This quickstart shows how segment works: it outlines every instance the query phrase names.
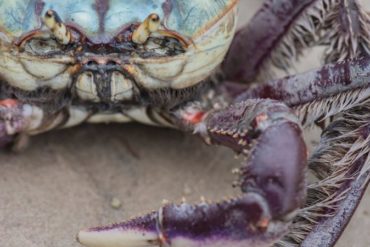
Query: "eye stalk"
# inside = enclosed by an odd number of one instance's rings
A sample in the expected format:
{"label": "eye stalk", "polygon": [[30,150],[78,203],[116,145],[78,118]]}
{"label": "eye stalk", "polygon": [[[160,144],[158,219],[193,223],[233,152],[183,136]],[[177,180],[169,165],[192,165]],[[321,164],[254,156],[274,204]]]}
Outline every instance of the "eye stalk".
{"label": "eye stalk", "polygon": [[160,27],[160,17],[156,14],[155,14],[148,15],[150,16],[143,21],[133,33],[132,37],[132,41],[137,44],[144,44],[148,40],[151,35],[152,34],[158,31]]}
{"label": "eye stalk", "polygon": [[177,40],[181,43],[184,48],[187,48],[190,44],[190,42],[179,34],[173,31],[165,29],[166,28],[161,28],[161,24],[160,17],[156,14],[150,14],[137,28],[133,33],[132,37],[132,41],[137,44],[142,45],[146,43],[150,37],[154,36],[156,37],[161,36],[166,37],[173,38]]}
{"label": "eye stalk", "polygon": [[66,45],[70,44],[72,41],[72,35],[70,31],[63,22],[56,12],[52,10],[48,10],[45,14],[43,21],[46,27],[49,28],[52,33],[59,43]]}
{"label": "eye stalk", "polygon": [[156,14],[151,14],[148,18],[148,30],[151,32],[155,32],[159,30],[160,26],[160,17]]}

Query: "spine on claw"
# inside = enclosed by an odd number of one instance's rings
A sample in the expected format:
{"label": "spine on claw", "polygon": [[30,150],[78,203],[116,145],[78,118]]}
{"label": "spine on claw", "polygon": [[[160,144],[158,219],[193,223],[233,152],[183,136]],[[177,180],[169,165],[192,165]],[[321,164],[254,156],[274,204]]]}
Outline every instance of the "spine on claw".
{"label": "spine on claw", "polygon": [[305,172],[307,156],[306,147],[302,137],[302,132],[298,121],[293,113],[287,106],[282,103],[270,100],[251,100],[235,104],[226,111],[214,114],[209,120],[209,133],[214,143],[228,146],[237,152],[245,154],[247,158],[240,172],[240,182],[241,188],[245,194],[252,192],[258,193],[264,197],[268,204],[273,218],[280,218],[292,213],[301,206],[304,201],[305,195]]}

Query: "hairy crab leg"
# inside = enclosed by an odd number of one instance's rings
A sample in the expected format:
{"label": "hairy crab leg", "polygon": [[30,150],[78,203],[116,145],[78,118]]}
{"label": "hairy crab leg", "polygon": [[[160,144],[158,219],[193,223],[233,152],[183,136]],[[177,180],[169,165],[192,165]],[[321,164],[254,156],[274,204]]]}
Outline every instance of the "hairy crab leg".
{"label": "hairy crab leg", "polygon": [[339,0],[322,25],[323,32],[324,34],[320,43],[327,45],[328,47],[325,52],[325,62],[330,63],[347,59],[351,59],[363,56],[370,56],[370,14],[366,12],[359,2],[359,0]]}
{"label": "hairy crab leg", "polygon": [[[364,195],[369,184],[370,171],[368,171],[357,178],[353,180],[347,185],[350,189],[347,197],[337,208],[337,214],[333,217],[325,217],[319,221],[319,222],[307,236],[304,240],[301,245],[303,247],[310,247],[317,243],[322,247],[330,247],[335,245],[338,240],[348,224],[352,216],[357,208],[359,203]],[[363,162],[362,166],[366,166]]]}
{"label": "hairy crab leg", "polygon": [[78,235],[78,240],[83,244],[90,247],[118,247],[151,246],[189,247],[224,246],[236,247],[253,246],[270,246],[287,232],[290,221],[299,207],[303,204],[305,196],[305,182],[306,148],[301,135],[301,130],[294,115],[288,107],[283,104],[273,101],[250,101],[241,103],[222,111],[212,113],[199,125],[204,125],[207,133],[201,133],[208,135],[213,143],[225,145],[240,153],[250,152],[240,172],[240,185],[243,193],[240,197],[217,203],[209,204],[205,202],[195,205],[184,203],[180,205],[168,204],[157,211],[142,217],[108,227],[100,227],[81,231]]}
{"label": "hairy crab leg", "polygon": [[365,55],[370,55],[370,15],[365,12],[358,0],[282,0],[278,1],[266,0],[261,8],[247,25],[237,33],[223,67],[224,72],[227,80],[246,83],[260,79],[265,80],[271,78],[274,73],[271,68],[275,67],[287,71],[301,54],[304,49],[318,44],[327,46],[325,57],[326,62],[335,62],[346,59],[351,59]]}
{"label": "hairy crab leg", "polygon": [[281,79],[273,80],[263,84],[257,84],[253,85],[247,90],[243,92],[239,98],[241,101],[252,98],[268,98],[282,101],[291,106],[303,104],[310,102],[319,98],[329,97],[350,90],[354,90],[365,87],[368,87],[370,82],[370,57],[365,57],[359,59],[342,61],[332,64],[326,65],[321,68],[312,70],[304,73],[287,77]]}
{"label": "hairy crab leg", "polygon": [[[305,246],[333,246],[348,223],[369,183],[369,162],[366,157],[369,153],[369,129],[368,125],[370,108],[370,58],[365,57],[360,59],[349,60],[325,66],[320,69],[281,79],[270,81],[265,84],[253,85],[246,90],[241,88],[236,102],[243,102],[249,99],[258,98],[267,98],[282,101],[293,109],[303,125],[308,125],[336,116],[333,123],[326,127],[318,147],[313,154],[309,161],[309,169],[318,175],[319,181],[308,187],[308,192],[311,201],[301,211],[285,241],[290,244],[292,239],[300,239]],[[340,117],[338,121],[338,113]]]}
{"label": "hairy crab leg", "polygon": [[[297,218],[287,239],[295,233],[300,233],[300,237],[302,241],[302,246],[316,246],[329,247],[334,245],[338,239],[348,223],[356,209],[367,187],[370,180],[370,165],[369,161],[370,145],[370,103],[369,100],[359,106],[343,112],[324,130],[319,144],[315,151],[309,160],[309,167],[311,171],[319,180],[308,185],[308,191],[309,198]],[[318,224],[311,224],[315,222]]]}
{"label": "hairy crab leg", "polygon": [[[228,55],[224,64],[223,69],[227,80],[242,82],[251,82],[257,79],[261,71],[266,74],[267,70],[271,63],[283,69],[287,69],[297,56],[299,50],[310,45],[314,38],[316,26],[312,23],[308,17],[312,15],[321,20],[323,0],[282,0],[278,1],[272,0],[266,0],[261,8],[247,25],[238,31],[234,39]],[[306,13],[312,9],[312,13],[308,14]],[[292,44],[291,40],[298,41]],[[329,3],[334,1],[325,1]]]}

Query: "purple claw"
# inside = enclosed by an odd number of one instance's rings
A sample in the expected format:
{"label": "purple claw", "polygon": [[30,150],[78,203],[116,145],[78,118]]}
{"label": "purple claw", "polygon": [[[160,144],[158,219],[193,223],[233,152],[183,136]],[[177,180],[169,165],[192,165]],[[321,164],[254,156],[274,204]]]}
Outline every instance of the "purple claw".
{"label": "purple claw", "polygon": [[184,204],[178,205],[169,204],[152,214],[110,227],[96,228],[79,232],[78,239],[81,243],[89,247],[122,247],[155,246],[188,247],[219,247],[270,246],[285,234],[295,212],[303,203],[305,196],[305,183],[304,174],[306,162],[306,148],[301,135],[301,130],[294,116],[285,104],[269,100],[243,102],[224,111],[212,114],[204,122],[209,128],[209,136],[214,143],[226,145],[238,152],[250,151],[246,162],[241,170],[241,179],[240,183],[243,195],[232,200],[211,204],[203,203],[195,205]]}
{"label": "purple claw", "polygon": [[255,193],[249,193],[241,198],[214,204],[208,204],[204,203],[196,205],[185,204],[177,205],[170,204],[163,207],[159,211],[137,219],[109,227],[95,228],[80,232],[78,236],[78,241],[83,244],[89,247],[119,247],[154,246],[190,247],[207,246],[255,246],[258,242],[258,246],[267,246],[275,241],[280,237],[279,233],[287,231],[286,225],[279,223],[269,223],[271,217],[269,213],[268,205],[264,198]]}
{"label": "purple claw", "polygon": [[244,170],[242,188],[244,192],[255,191],[259,191],[266,199],[270,207],[271,213],[276,217],[282,217],[302,206],[305,196],[305,181],[304,177],[306,154],[305,145],[301,138],[296,138],[300,136],[300,129],[290,123],[283,123],[279,125],[272,127],[259,137],[260,141],[259,148],[255,150],[248,160]]}
{"label": "purple claw", "polygon": [[145,247],[154,246],[159,246],[160,241],[160,237],[157,232],[157,224],[158,214],[159,213],[155,212],[139,218],[131,220],[125,223],[113,225],[108,227],[101,227],[93,228],[85,230],[79,232],[77,239],[80,243],[86,246],[93,247],[131,247],[147,246]]}
{"label": "purple claw", "polygon": [[8,99],[4,100],[0,100],[0,147],[4,147],[11,143],[14,139],[14,135],[20,132],[26,128],[27,122],[25,118],[25,114],[26,116],[30,110],[25,106],[21,104],[17,101],[12,99]]}
{"label": "purple claw", "polygon": [[256,192],[263,196],[268,203],[273,218],[284,217],[299,208],[303,204],[305,196],[305,175],[307,155],[306,147],[302,137],[300,126],[295,116],[287,106],[276,101],[268,100],[252,100],[240,103],[231,107],[227,110],[214,114],[208,121],[211,138],[215,143],[228,146],[237,152],[244,153],[247,155],[247,159],[241,171],[241,188],[244,193],[252,192]]}

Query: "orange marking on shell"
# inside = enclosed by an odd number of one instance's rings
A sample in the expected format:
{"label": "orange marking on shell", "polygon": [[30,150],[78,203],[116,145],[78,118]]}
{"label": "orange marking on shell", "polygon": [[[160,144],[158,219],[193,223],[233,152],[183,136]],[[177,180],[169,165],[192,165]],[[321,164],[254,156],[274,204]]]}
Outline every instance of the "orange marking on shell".
{"label": "orange marking on shell", "polygon": [[134,75],[136,71],[134,67],[135,66],[129,65],[124,65],[123,67],[126,71],[132,75]]}
{"label": "orange marking on shell", "polygon": [[203,121],[204,117],[207,114],[203,112],[195,112],[193,113],[185,113],[184,118],[186,121],[192,124],[197,124]]}
{"label": "orange marking on shell", "polygon": [[77,64],[73,66],[69,68],[68,67],[68,72],[70,75],[74,75],[78,73],[80,70],[82,66],[79,64]]}
{"label": "orange marking on shell", "polygon": [[268,117],[266,113],[261,113],[263,114],[259,114],[256,118],[256,123],[258,124],[267,120],[268,120]]}
{"label": "orange marking on shell", "polygon": [[268,218],[264,218],[260,220],[257,225],[260,229],[267,229],[269,225],[270,221]]}
{"label": "orange marking on shell", "polygon": [[18,105],[18,101],[14,99],[4,99],[6,100],[1,100],[0,102],[0,106],[6,107],[9,108],[16,107]]}

